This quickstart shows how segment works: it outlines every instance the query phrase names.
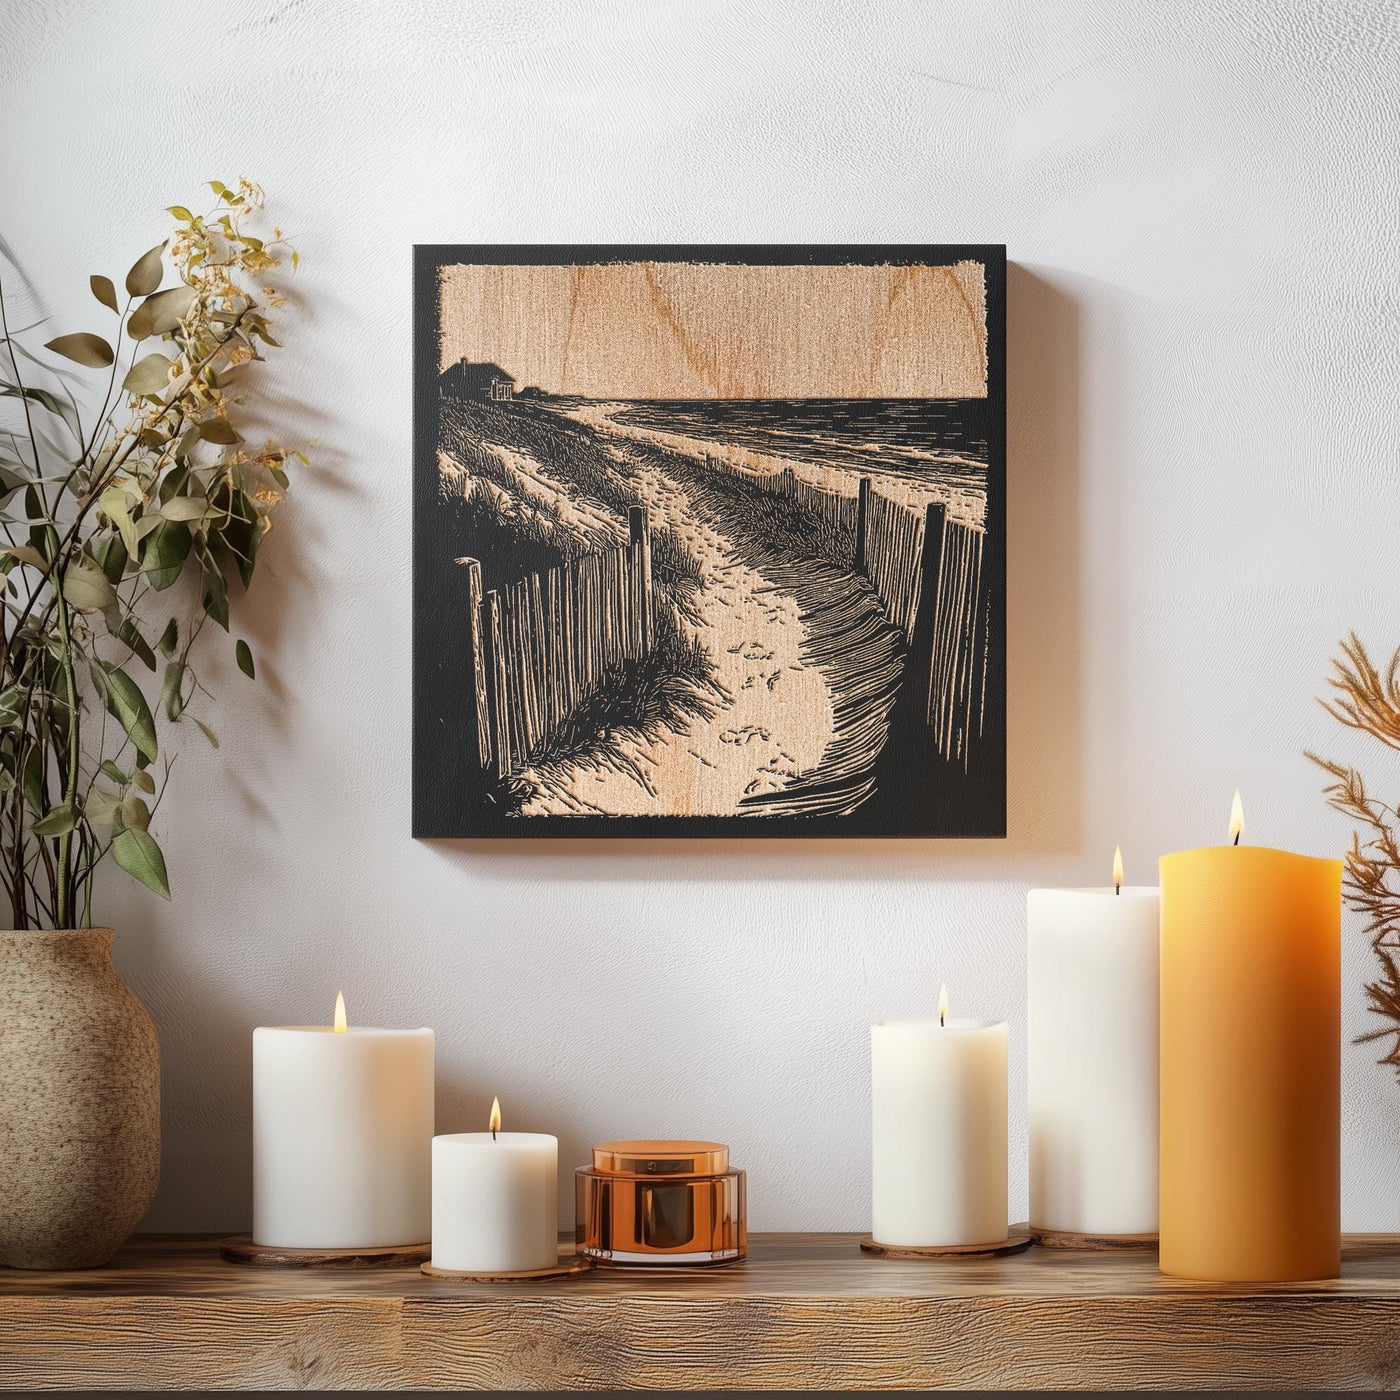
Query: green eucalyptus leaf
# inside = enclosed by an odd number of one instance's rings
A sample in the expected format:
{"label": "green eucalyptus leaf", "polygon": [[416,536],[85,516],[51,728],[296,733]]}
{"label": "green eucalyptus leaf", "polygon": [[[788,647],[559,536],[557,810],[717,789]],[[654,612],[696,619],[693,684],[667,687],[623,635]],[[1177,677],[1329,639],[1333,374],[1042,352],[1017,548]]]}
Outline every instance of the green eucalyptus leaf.
{"label": "green eucalyptus leaf", "polygon": [[174,450],[174,455],[178,461],[186,458],[196,445],[200,437],[199,425],[195,424],[184,433],[179,440]]}
{"label": "green eucalyptus leaf", "polygon": [[172,497],[181,492],[189,478],[190,468],[187,463],[180,463],[165,474],[160,483],[158,490],[158,500],[162,505],[169,501]]}
{"label": "green eucalyptus leaf", "polygon": [[145,829],[123,829],[114,838],[111,849],[116,862],[121,868],[162,897],[169,900],[170,893],[165,863],[159,846]]}
{"label": "green eucalyptus leaf", "polygon": [[236,644],[235,652],[238,666],[251,680],[256,678],[254,662],[250,648],[245,640],[239,639]]}
{"label": "green eucalyptus leaf", "polygon": [[22,767],[20,784],[22,793],[27,804],[34,811],[43,812],[43,776],[44,756],[38,744],[31,744],[26,751]]}
{"label": "green eucalyptus leaf", "polygon": [[208,518],[211,514],[209,503],[203,496],[174,496],[163,504],[160,509],[160,514],[165,520],[191,522]]}
{"label": "green eucalyptus leaf", "polygon": [[123,487],[113,486],[104,491],[99,499],[99,506],[120,532],[128,557],[136,556],[139,551],[139,541],[130,512],[131,500]]}
{"label": "green eucalyptus leaf", "polygon": [[75,421],[69,407],[49,390],[38,387],[3,384],[0,388],[0,397],[15,397],[22,398],[37,404],[72,427]]}
{"label": "green eucalyptus leaf", "polygon": [[100,569],[75,563],[64,572],[62,579],[62,592],[66,601],[81,611],[98,611],[116,604],[117,596],[112,583]]}
{"label": "green eucalyptus leaf", "polygon": [[171,661],[166,667],[161,690],[161,701],[170,720],[178,722],[183,711],[182,683],[185,666],[180,661]]}
{"label": "green eucalyptus leaf", "polygon": [[133,617],[128,616],[121,620],[115,631],[117,638],[131,650],[153,673],[157,669],[157,662],[154,652],[146,641]]}
{"label": "green eucalyptus leaf", "polygon": [[0,694],[0,728],[7,728],[15,724],[19,719],[25,708],[23,691],[17,687],[12,687]]}
{"label": "green eucalyptus leaf", "polygon": [[234,445],[243,440],[225,416],[217,416],[199,423],[200,435],[204,440],[217,445]]}
{"label": "green eucalyptus leaf", "polygon": [[107,708],[123,727],[135,746],[139,756],[150,762],[156,758],[158,750],[153,717],[143,693],[133,680],[117,665],[99,661],[98,665],[105,674],[107,683],[106,698]]}
{"label": "green eucalyptus leaf", "polygon": [[164,241],[141,256],[128,272],[125,281],[126,291],[133,297],[148,297],[158,289],[163,275],[162,257],[167,245]]}
{"label": "green eucalyptus leaf", "polygon": [[133,394],[150,396],[159,395],[169,383],[170,359],[155,351],[136,362],[123,380],[122,388]]}
{"label": "green eucalyptus leaf", "polygon": [[133,774],[133,784],[149,795],[154,795],[156,788],[154,780],[148,772],[141,770]]}
{"label": "green eucalyptus leaf", "polygon": [[196,295],[193,287],[181,286],[154,293],[147,298],[132,314],[127,323],[127,334],[137,341],[153,336],[164,335],[177,328],[193,304]]}
{"label": "green eucalyptus leaf", "polygon": [[230,489],[220,492],[219,504],[227,509],[227,518],[217,532],[211,531],[211,540],[216,539],[226,546],[236,562],[240,577],[245,588],[251,584],[258,548],[266,528],[248,495],[242,490]]}
{"label": "green eucalyptus leaf", "polygon": [[105,368],[111,366],[115,357],[111,346],[104,338],[90,333],[71,333],[45,343],[45,348],[87,367],[92,368]]}
{"label": "green eucalyptus leaf", "polygon": [[150,814],[148,806],[142,798],[132,795],[125,799],[122,804],[122,819],[125,829],[138,829],[144,831],[149,826]]}
{"label": "green eucalyptus leaf", "polygon": [[129,555],[123,534],[103,533],[90,540],[89,549],[93,558],[109,581],[114,585],[119,584],[123,578]]}
{"label": "green eucalyptus leaf", "polygon": [[[59,538],[57,532],[51,524],[43,523],[32,526],[29,533],[31,547],[47,562],[56,558],[59,546]],[[26,512],[30,519],[42,518],[42,508],[38,503],[38,494],[34,492],[34,508],[28,508],[29,497],[31,493],[27,490],[26,495],[27,509]]]}
{"label": "green eucalyptus leaf", "polygon": [[205,613],[224,630],[228,631],[229,617],[229,608],[227,583],[221,571],[206,568],[204,575],[204,592],[202,602]]}
{"label": "green eucalyptus leaf", "polygon": [[101,275],[91,275],[90,280],[90,286],[94,296],[99,302],[108,307],[114,312],[120,312],[114,285],[109,277]]}
{"label": "green eucalyptus leaf", "polygon": [[204,722],[197,719],[195,721],[197,726],[202,732],[213,748],[217,750],[220,746],[217,736]]}
{"label": "green eucalyptus leaf", "polygon": [[77,816],[72,806],[66,803],[55,807],[48,813],[33,824],[32,829],[35,834],[44,837],[58,837],[71,832],[76,824]]}
{"label": "green eucalyptus leaf", "polygon": [[185,523],[160,520],[143,542],[141,552],[141,567],[153,589],[159,591],[169,587],[178,579],[190,550],[192,539],[189,527]]}
{"label": "green eucalyptus leaf", "polygon": [[177,620],[171,617],[157,644],[158,649],[165,658],[171,657],[177,647],[179,633]]}
{"label": "green eucalyptus leaf", "polygon": [[49,568],[49,562],[38,550],[28,545],[6,545],[0,553],[11,556],[23,563],[38,569],[43,573],[47,573]]}
{"label": "green eucalyptus leaf", "polygon": [[189,209],[183,206],[177,205],[167,207],[166,211],[176,218],[183,222],[188,223],[192,221],[194,216]]}
{"label": "green eucalyptus leaf", "polygon": [[100,771],[112,780],[122,786],[126,786],[129,781],[128,776],[111,760],[104,760],[100,766]]}
{"label": "green eucalyptus leaf", "polygon": [[94,787],[89,793],[84,805],[84,815],[94,824],[105,827],[121,827],[122,798]]}

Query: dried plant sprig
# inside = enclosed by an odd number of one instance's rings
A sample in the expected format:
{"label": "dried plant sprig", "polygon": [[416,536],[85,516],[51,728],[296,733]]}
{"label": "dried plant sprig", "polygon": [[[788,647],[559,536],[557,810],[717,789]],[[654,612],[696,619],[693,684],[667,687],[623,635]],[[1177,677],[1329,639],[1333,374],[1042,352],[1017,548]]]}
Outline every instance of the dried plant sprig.
{"label": "dried plant sprig", "polygon": [[[21,378],[19,359],[45,364],[10,331],[0,279],[0,393],[22,407],[22,431],[0,433],[0,877],[18,928],[91,922],[92,873],[108,852],[125,871],[169,899],[164,855],[148,828],[168,780],[171,759],[158,746],[157,729],[180,721],[200,685],[191,652],[209,618],[228,631],[230,573],[250,584],[260,543],[288,484],[285,467],[301,455],[275,446],[250,450],[234,424],[243,367],[274,345],[267,311],[284,300],[266,279],[292,252],[278,229],[267,240],[251,231],[263,206],[262,191],[249,180],[233,186],[210,182],[217,204],[204,215],[173,205],[173,236],[140,257],[124,278],[124,301],[108,276],[90,277],[91,293],[118,321],[111,337],[80,331],[50,340],[43,348],[100,375],[103,393],[88,429],[74,397],[54,392],[61,380]],[[146,635],[148,602],[188,574],[200,583],[193,616]],[[151,705],[131,671],[160,669],[160,702]],[[241,638],[233,650],[240,670],[254,677],[253,653]],[[163,288],[167,255],[179,280]],[[160,760],[165,774],[158,783],[150,771]]]}
{"label": "dried plant sprig", "polygon": [[1333,670],[1327,681],[1337,698],[1319,700],[1324,709],[1342,724],[1369,734],[1392,748],[1400,749],[1400,649],[1392,657],[1384,677],[1374,666],[1363,644],[1353,631],[1341,644],[1341,656],[1333,659]]}
{"label": "dried plant sprig", "polygon": [[[1379,1062],[1400,1070],[1400,810],[1371,796],[1358,769],[1307,753],[1308,757],[1334,778],[1324,791],[1330,806],[1365,829],[1353,833],[1352,845],[1345,857],[1344,891],[1347,903],[1365,917],[1365,928],[1380,966],[1380,976],[1365,985],[1369,1009],[1389,1024],[1357,1037],[1358,1043],[1387,1040],[1390,1046]],[[1368,734],[1393,749],[1400,749],[1400,648],[1394,654],[1384,675],[1375,667],[1360,639],[1353,632],[1343,643],[1328,680],[1335,697],[1318,702],[1340,723]]]}

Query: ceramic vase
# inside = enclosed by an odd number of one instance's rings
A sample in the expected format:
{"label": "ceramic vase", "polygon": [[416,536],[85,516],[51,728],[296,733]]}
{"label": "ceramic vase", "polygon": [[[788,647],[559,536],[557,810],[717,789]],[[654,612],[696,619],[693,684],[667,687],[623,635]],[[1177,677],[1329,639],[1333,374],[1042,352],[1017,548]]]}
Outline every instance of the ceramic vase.
{"label": "ceramic vase", "polygon": [[112,929],[0,932],[0,1265],[26,1269],[79,1269],[106,1264],[144,1216],[157,1186],[160,1154],[159,1055],[155,1028],[144,1007],[111,965]]}

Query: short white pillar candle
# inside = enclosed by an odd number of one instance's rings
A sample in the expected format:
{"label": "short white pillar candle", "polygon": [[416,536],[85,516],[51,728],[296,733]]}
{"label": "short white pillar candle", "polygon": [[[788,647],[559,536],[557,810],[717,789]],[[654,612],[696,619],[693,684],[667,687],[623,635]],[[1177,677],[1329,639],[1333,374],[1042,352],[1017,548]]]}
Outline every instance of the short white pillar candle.
{"label": "short white pillar candle", "polygon": [[1028,896],[1028,1061],[1030,1224],[1043,1230],[1100,1235],[1156,1234],[1158,1228],[1159,1002],[1159,891],[1154,887],[1128,887],[1121,884],[1121,859],[1115,858],[1115,885],[1101,888],[1031,890]]}
{"label": "short white pillar candle", "polygon": [[1008,1237],[1007,1136],[1007,1073],[1008,1031],[1005,1022],[948,1019],[945,993],[941,993],[939,1019],[879,1023],[872,1028],[872,1236],[877,1243],[893,1246],[930,1247],[1000,1243]]}
{"label": "short white pillar candle", "polygon": [[493,1103],[492,1121],[497,1131],[439,1135],[432,1140],[432,1267],[451,1273],[507,1273],[551,1268],[558,1262],[558,1138],[547,1134],[499,1131],[499,1104]]}
{"label": "short white pillar candle", "polygon": [[431,1029],[393,1030],[345,1025],[343,1002],[338,999],[336,1026],[259,1027],[253,1033],[254,1161],[254,1241],[260,1245],[311,1249],[387,1247],[426,1243],[430,1228],[430,1148],[434,1126],[434,1037]]}

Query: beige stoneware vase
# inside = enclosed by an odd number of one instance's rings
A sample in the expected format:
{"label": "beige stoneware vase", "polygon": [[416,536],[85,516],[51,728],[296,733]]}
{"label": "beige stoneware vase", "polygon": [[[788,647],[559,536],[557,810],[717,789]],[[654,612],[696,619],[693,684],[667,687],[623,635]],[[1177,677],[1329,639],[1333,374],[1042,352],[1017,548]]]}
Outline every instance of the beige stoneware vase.
{"label": "beige stoneware vase", "polygon": [[145,1214],[157,1186],[160,1154],[159,1055],[155,1028],[144,1007],[113,967],[110,954],[115,935],[109,928],[51,931],[0,931],[0,1265],[28,1269],[75,1269],[106,1264]]}

